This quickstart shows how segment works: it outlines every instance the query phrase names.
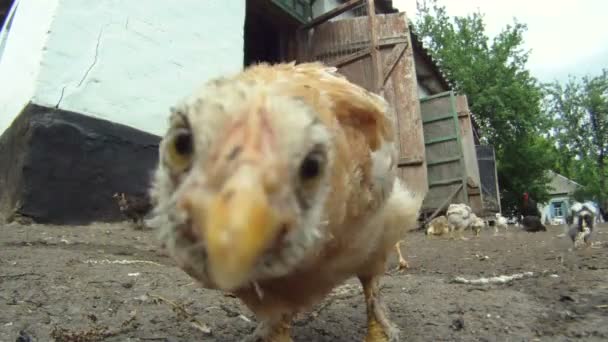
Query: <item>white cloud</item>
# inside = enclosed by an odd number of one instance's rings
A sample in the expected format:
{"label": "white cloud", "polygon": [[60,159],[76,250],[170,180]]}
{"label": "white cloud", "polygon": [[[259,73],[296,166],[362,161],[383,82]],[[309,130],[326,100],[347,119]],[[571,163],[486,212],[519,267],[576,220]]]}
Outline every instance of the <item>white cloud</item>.
{"label": "white cloud", "polygon": [[[602,68],[608,68],[608,32],[605,28],[608,20],[608,1],[600,0],[559,1],[537,0],[443,0],[439,2],[445,5],[449,15],[464,15],[478,10],[485,15],[485,22],[489,36],[494,36],[515,18],[520,22],[527,24],[528,30],[525,35],[525,48],[532,50],[528,65],[533,75],[545,82],[555,79],[566,80],[569,73],[578,76],[599,74]],[[393,0],[394,6],[407,13],[412,21],[416,14],[416,0]]]}

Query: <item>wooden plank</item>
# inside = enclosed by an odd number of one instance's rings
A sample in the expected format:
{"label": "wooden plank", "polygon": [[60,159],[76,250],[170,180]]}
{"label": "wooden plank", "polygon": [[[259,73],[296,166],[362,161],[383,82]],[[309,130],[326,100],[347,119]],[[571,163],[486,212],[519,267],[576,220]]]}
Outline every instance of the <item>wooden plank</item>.
{"label": "wooden plank", "polygon": [[396,44],[393,48],[391,52],[385,59],[382,75],[381,92],[385,87],[387,81],[400,59],[402,58],[407,47],[406,42],[401,44]]}
{"label": "wooden plank", "polygon": [[294,59],[296,59],[298,63],[306,62],[311,60],[311,50],[309,44],[310,44],[309,39],[309,30],[305,29],[299,29],[295,31],[296,43],[296,48],[295,46],[296,55]]}
{"label": "wooden plank", "polygon": [[378,30],[376,22],[375,5],[375,0],[367,0],[368,15],[368,19],[370,36],[370,44],[374,86],[372,88],[372,92],[378,92],[380,88],[382,67],[380,57],[380,53],[378,43]]}
{"label": "wooden plank", "polygon": [[449,136],[433,139],[425,142],[425,145],[430,145],[443,142],[454,140],[458,140],[458,136],[456,135],[452,135],[454,136]]}
{"label": "wooden plank", "polygon": [[[315,55],[315,58],[323,59],[341,51],[364,50],[369,50],[369,39],[364,41],[347,43],[334,46],[332,50],[322,53]],[[407,44],[406,38],[400,37],[392,37],[394,38],[381,39],[378,44],[379,48],[383,48],[393,46],[397,44]]]}
{"label": "wooden plank", "polygon": [[[456,109],[458,115],[460,140],[462,145],[462,150],[463,160],[466,172],[466,176],[470,178],[470,180],[476,184],[481,184],[480,176],[474,137],[473,132],[473,127],[469,111],[468,102],[466,96],[462,95],[455,96]],[[482,210],[483,194],[481,194],[481,201],[471,202],[470,205],[474,212],[481,212]]]}
{"label": "wooden plank", "polygon": [[421,102],[425,102],[439,98],[449,96],[451,93],[451,91],[448,91],[444,92],[436,94],[429,96],[424,97],[420,99]]}
{"label": "wooden plank", "polygon": [[477,196],[481,195],[481,193],[479,189],[480,188],[472,188],[474,189],[469,189],[468,192],[469,196]]}
{"label": "wooden plank", "polygon": [[448,158],[437,160],[435,160],[427,162],[427,166],[431,167],[432,166],[448,163],[460,161],[460,157],[450,157],[452,158]]}
{"label": "wooden plank", "polygon": [[453,117],[450,113],[449,115],[440,116],[431,118],[423,119],[423,124],[431,123],[433,122],[445,120],[449,119],[453,119]]}
{"label": "wooden plank", "polygon": [[[397,37],[402,36],[406,37],[405,48],[402,57],[398,59],[383,88],[383,95],[390,100],[396,114],[396,125],[398,133],[399,153],[400,159],[422,157],[422,164],[398,168],[398,176],[407,184],[409,189],[421,194],[426,194],[428,190],[428,173],[426,165],[424,139],[417,81],[411,39],[407,17],[403,12],[395,15],[378,16],[379,35],[381,44],[386,37]],[[387,47],[380,51],[384,60],[389,59],[385,56],[391,52]]]}
{"label": "wooden plank", "polygon": [[[398,165],[402,162],[397,172],[399,178],[413,191],[424,195],[428,190],[428,184],[423,131],[414,61],[410,34],[405,13],[376,15],[377,42],[380,61],[387,60],[395,44],[403,44],[407,46],[402,57],[397,60],[386,81],[383,95],[393,110],[395,125],[395,142],[399,147]],[[319,60],[329,64],[340,61],[339,72],[352,82],[359,85],[372,92],[375,86],[373,73],[374,69],[371,59],[371,52],[360,58],[354,58],[354,53],[360,50],[370,50],[371,38],[368,18],[364,16],[325,22],[311,30],[305,46],[307,54],[311,56],[311,60]]]}
{"label": "wooden plank", "polygon": [[[369,48],[370,44],[369,37],[366,36],[361,39],[363,37],[356,37],[355,39],[347,41],[333,42],[338,44],[334,44],[332,50],[354,50],[358,49]],[[378,38],[378,46],[382,48],[385,47],[391,47],[397,44],[407,44],[408,42],[407,37],[401,36],[393,36],[391,37]],[[337,26],[338,23],[333,23],[331,24]]]}
{"label": "wooden plank", "polygon": [[462,178],[460,177],[456,178],[445,179],[440,181],[435,181],[430,183],[429,186],[431,187],[447,185],[458,183],[462,183]]}
{"label": "wooden plank", "polygon": [[409,46],[409,42],[408,37],[402,36],[390,36],[392,37],[387,37],[379,38],[378,45],[380,47],[386,47],[391,46],[397,44],[405,44],[407,49],[407,46]]}
{"label": "wooden plank", "polygon": [[312,28],[321,24],[361,4],[365,0],[351,0],[313,19],[307,23],[301,26],[301,29],[306,30]]}
{"label": "wooden plank", "polygon": [[338,60],[328,63],[327,64],[331,66],[340,67],[353,62],[357,60],[365,57],[371,53],[371,49],[364,49],[366,50],[361,50],[354,53],[338,59]]}
{"label": "wooden plank", "polygon": [[[463,151],[462,139],[461,135],[460,122],[457,114],[457,110],[456,97],[453,91],[450,91],[450,104],[451,110],[454,115],[454,126],[456,131],[456,135],[459,149],[459,154],[461,157],[460,164],[462,172],[462,179],[463,187],[466,188],[467,184],[467,169]],[[463,195],[464,199],[463,203],[470,205],[469,199],[467,191],[463,191]]]}
{"label": "wooden plank", "polygon": [[399,167],[416,166],[421,165],[424,163],[424,159],[421,157],[407,157],[405,158],[401,158],[398,162],[397,166]]}

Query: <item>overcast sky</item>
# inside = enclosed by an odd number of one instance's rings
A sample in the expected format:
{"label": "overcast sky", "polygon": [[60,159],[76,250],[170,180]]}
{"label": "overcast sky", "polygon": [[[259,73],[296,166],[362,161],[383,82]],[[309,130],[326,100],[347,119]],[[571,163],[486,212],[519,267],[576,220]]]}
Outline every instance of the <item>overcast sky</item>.
{"label": "overcast sky", "polygon": [[[445,5],[449,15],[464,15],[478,10],[485,14],[485,21],[488,33],[492,38],[506,25],[513,22],[513,17],[528,25],[528,30],[524,35],[526,48],[531,50],[528,66],[534,76],[544,83],[557,79],[561,81],[566,80],[569,74],[579,76],[599,74],[603,68],[608,68],[608,1],[604,0],[553,1],[543,0],[439,0]],[[407,13],[409,18],[413,21],[416,14],[416,0],[393,0],[394,6]]]}

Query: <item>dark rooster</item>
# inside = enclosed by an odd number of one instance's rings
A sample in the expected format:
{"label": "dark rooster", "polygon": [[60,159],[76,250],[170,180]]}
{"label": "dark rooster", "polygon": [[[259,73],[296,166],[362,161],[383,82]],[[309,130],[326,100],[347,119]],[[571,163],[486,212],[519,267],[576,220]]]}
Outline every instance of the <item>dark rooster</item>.
{"label": "dark rooster", "polygon": [[124,193],[115,193],[112,197],[115,199],[119,207],[119,209],[124,216],[133,221],[136,226],[139,230],[144,228],[144,218],[151,209],[152,205],[148,196],[131,196],[127,197]]}
{"label": "dark rooster", "polygon": [[540,217],[536,216],[524,216],[522,223],[523,230],[527,231],[528,232],[532,232],[547,231],[546,227],[541,223],[541,221]]}
{"label": "dark rooster", "polygon": [[536,201],[531,198],[527,192],[526,191],[523,195],[523,202],[521,206],[520,211],[521,216],[525,217],[528,216],[536,216],[540,218],[541,214],[538,208],[537,203]]}
{"label": "dark rooster", "polygon": [[521,223],[524,230],[530,232],[546,231],[546,227],[542,224],[541,219],[541,214],[538,208],[536,201],[531,198],[526,191],[523,195],[523,202],[520,208],[520,214],[523,219],[522,219]]}

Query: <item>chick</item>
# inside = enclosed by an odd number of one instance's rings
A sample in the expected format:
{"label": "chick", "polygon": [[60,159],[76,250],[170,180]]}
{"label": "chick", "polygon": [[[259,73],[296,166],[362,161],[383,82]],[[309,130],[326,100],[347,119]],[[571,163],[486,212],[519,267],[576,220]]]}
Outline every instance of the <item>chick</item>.
{"label": "chick", "polygon": [[478,237],[481,231],[485,226],[485,223],[483,219],[478,217],[473,213],[472,214],[472,219],[470,224],[473,232],[474,232],[475,236]]}
{"label": "chick", "polygon": [[468,228],[473,220],[472,211],[468,205],[460,203],[461,204],[450,204],[447,211],[448,224],[450,232],[450,238],[454,238],[454,232],[456,231],[459,238],[463,240],[468,240],[462,235],[464,229]]}
{"label": "chick", "polygon": [[414,194],[396,177],[397,151],[392,113],[385,100],[351,83],[333,69],[318,63],[290,64],[262,65],[252,66],[235,75],[209,81],[204,87],[172,110],[169,127],[160,145],[160,160],[151,192],[156,204],[155,214],[160,217],[160,239],[165,242],[169,253],[181,268],[205,287],[233,293],[253,311],[260,323],[247,341],[291,341],[291,320],[298,312],[309,308],[350,277],[358,277],[363,287],[367,312],[367,342],[399,341],[399,329],[390,321],[381,298],[379,279],[385,273],[388,257],[408,229],[415,226],[424,194]]}
{"label": "chick", "polygon": [[439,236],[447,234],[450,232],[448,225],[448,219],[443,215],[436,217],[432,220],[430,221],[426,230],[425,229],[425,234],[428,235],[434,235]]}
{"label": "chick", "polygon": [[503,229],[506,231],[508,227],[508,220],[499,213],[496,213],[495,230],[494,234],[498,234],[499,229]]}

